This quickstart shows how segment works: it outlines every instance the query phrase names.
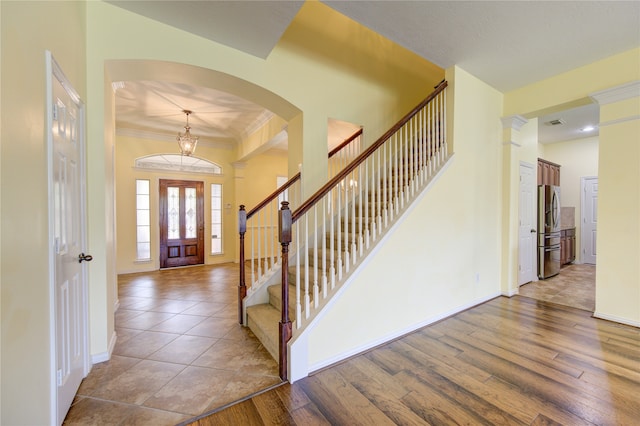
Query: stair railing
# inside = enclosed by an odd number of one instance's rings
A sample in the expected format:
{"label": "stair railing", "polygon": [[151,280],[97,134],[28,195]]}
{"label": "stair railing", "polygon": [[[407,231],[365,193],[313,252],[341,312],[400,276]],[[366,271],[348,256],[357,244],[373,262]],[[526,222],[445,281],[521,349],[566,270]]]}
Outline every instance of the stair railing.
{"label": "stair railing", "polygon": [[361,153],[362,143],[362,129],[358,129],[354,134],[330,151],[328,155],[329,160],[328,167],[328,179],[332,178],[357,157]]}
{"label": "stair railing", "polygon": [[[281,252],[278,248],[277,222],[281,202],[286,200],[293,209],[299,206],[302,201],[300,179],[302,174],[298,173],[278,188],[252,209],[247,212],[245,205],[240,205],[238,216],[239,232],[239,260],[240,268],[238,292],[238,303],[239,321],[243,324],[243,312],[242,301],[246,296],[248,291],[264,280],[273,269],[281,264],[282,260]],[[334,175],[360,153],[362,128],[328,153],[330,177]],[[246,280],[248,271],[250,277],[249,286]],[[245,247],[245,240],[249,241],[250,247]],[[247,248],[250,254],[247,258]]]}
{"label": "stair railing", "polygon": [[[435,91],[333,177],[311,197],[290,213],[282,213],[290,207],[283,203],[280,216],[279,242],[289,252],[289,242],[293,241],[295,252],[292,259],[295,270],[295,332],[301,331],[337,289],[373,245],[394,222],[449,157],[446,139],[446,92],[447,82],[443,81],[436,87]],[[283,266],[279,353],[280,373],[283,380],[287,379],[287,342],[294,333],[292,323],[289,317],[289,273]]]}

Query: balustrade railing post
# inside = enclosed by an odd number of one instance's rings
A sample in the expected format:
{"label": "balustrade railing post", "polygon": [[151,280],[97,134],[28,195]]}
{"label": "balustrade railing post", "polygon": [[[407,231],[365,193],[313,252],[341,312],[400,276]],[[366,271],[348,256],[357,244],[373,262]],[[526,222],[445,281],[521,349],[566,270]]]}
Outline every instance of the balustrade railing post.
{"label": "balustrade railing post", "polygon": [[244,324],[243,311],[243,301],[247,292],[246,287],[245,264],[244,238],[246,231],[247,214],[244,205],[240,205],[238,216],[239,236],[240,236],[239,247],[239,275],[238,298],[238,306],[239,320],[240,324]]}
{"label": "balustrade railing post", "polygon": [[289,318],[289,296],[288,292],[289,288],[288,279],[288,255],[289,245],[292,239],[292,214],[287,201],[282,201],[282,207],[279,212],[278,222],[279,232],[279,239],[282,249],[282,267],[281,272],[282,278],[281,283],[282,287],[281,298],[281,320],[279,324],[279,373],[282,380],[287,380],[288,360],[287,344],[292,336],[292,324]]}

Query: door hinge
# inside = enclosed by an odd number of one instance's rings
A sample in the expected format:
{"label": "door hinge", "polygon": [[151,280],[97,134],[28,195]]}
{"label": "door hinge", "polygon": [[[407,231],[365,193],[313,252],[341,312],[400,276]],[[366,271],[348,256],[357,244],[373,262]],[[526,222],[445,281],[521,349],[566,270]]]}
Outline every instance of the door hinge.
{"label": "door hinge", "polygon": [[58,120],[58,107],[57,103],[55,103],[53,104],[52,113],[52,118],[55,122],[56,121]]}
{"label": "door hinge", "polygon": [[62,371],[63,370],[59,369],[57,371],[57,386],[62,386]]}

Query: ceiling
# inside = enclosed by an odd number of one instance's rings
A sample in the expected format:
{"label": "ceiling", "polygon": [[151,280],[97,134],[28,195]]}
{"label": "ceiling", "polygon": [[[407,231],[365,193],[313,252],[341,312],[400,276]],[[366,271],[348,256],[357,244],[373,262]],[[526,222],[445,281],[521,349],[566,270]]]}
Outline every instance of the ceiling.
{"label": "ceiling", "polygon": [[[327,5],[443,68],[457,65],[499,90],[505,92],[640,46],[640,1],[359,1],[322,1]],[[157,82],[124,82],[124,88],[118,89],[116,99],[116,117],[119,129],[161,133],[182,131],[184,126],[182,109],[189,108],[195,112],[190,117],[193,133],[204,138],[214,138],[232,143],[269,117],[270,112],[223,92]],[[245,1],[131,0],[108,2],[136,13],[262,58],[267,57],[302,5],[303,1]],[[547,143],[586,135],[578,130],[598,121],[598,107],[590,106],[539,118],[540,140]],[[543,124],[557,118],[563,118],[565,124],[556,127]],[[200,104],[193,105],[194,97]]]}

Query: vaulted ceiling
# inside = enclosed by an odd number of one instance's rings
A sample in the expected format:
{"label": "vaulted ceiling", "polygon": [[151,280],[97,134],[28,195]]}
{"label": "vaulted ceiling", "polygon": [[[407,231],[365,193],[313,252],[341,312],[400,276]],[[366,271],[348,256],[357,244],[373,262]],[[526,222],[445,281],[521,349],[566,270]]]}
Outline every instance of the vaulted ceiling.
{"label": "vaulted ceiling", "polygon": [[[505,92],[579,67],[640,45],[640,2],[633,1],[335,1],[325,0],[325,4],[443,68],[457,65],[499,90]],[[213,1],[132,0],[108,2],[150,18],[229,46],[261,58],[267,57],[302,5],[303,1]],[[125,86],[117,111],[117,118],[122,126],[155,126],[157,131],[166,131],[161,126],[170,127],[174,134],[184,126],[184,117],[175,107],[180,105],[180,96],[191,96],[189,88],[154,82],[149,88],[142,85]],[[193,127],[206,136],[226,135],[232,140],[259,124],[269,112],[220,92],[219,102],[205,106],[207,113],[193,119]],[[597,109],[592,107],[566,113],[564,133],[598,122]],[[163,121],[137,115],[134,97],[139,97],[141,91],[149,92],[158,104],[152,109]],[[540,124],[541,139],[551,141],[560,136],[552,134],[559,129]]]}

